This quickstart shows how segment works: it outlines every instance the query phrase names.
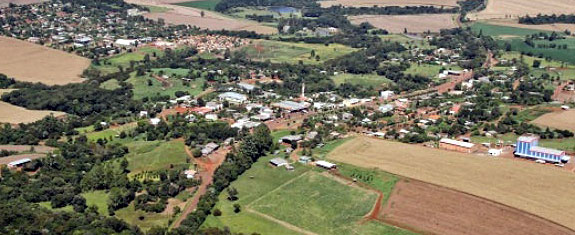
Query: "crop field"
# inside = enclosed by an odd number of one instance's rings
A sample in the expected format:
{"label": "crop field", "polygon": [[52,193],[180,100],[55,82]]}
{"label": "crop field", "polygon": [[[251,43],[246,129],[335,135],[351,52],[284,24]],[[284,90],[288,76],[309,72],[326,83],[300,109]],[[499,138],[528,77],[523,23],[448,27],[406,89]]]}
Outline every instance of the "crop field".
{"label": "crop field", "polygon": [[0,150],[14,151],[19,152],[25,152],[44,153],[48,153],[52,152],[57,148],[47,146],[35,145],[0,145]]}
{"label": "crop field", "polygon": [[199,1],[190,1],[177,3],[173,3],[176,5],[188,7],[196,8],[214,11],[216,5],[221,1],[219,0],[201,0]]}
{"label": "crop field", "polygon": [[398,182],[386,206],[380,215],[382,220],[392,224],[408,227],[426,234],[483,234],[487,235],[498,234],[502,235],[509,234],[572,234],[573,231],[541,218],[507,206],[461,192],[415,180],[404,179]]}
{"label": "crop field", "polygon": [[4,102],[0,101],[0,123],[8,123],[12,124],[25,123],[31,123],[42,119],[47,116],[52,115],[58,117],[66,115],[66,113],[55,111],[51,111],[31,110]]}
{"label": "crop field", "polygon": [[[167,68],[163,69],[154,69],[153,71],[157,74],[160,70],[170,77],[166,80],[171,84],[167,87],[156,79],[147,75],[139,77],[133,76],[126,81],[133,85],[133,98],[137,100],[147,97],[164,96],[169,96],[175,99],[175,91],[187,91],[193,96],[197,95],[203,91],[203,84],[206,79],[198,78],[189,82],[188,86],[184,81],[173,76],[175,74],[178,76],[185,76],[189,70],[185,69],[172,69]],[[151,85],[148,85],[150,81]]]}
{"label": "crop field", "polygon": [[48,0],[0,0],[0,7],[6,7],[11,3],[13,3],[19,5],[23,5],[39,3],[47,1]]}
{"label": "crop field", "polygon": [[34,82],[40,82],[49,85],[61,85],[71,83],[78,83],[85,80],[80,77],[84,69],[90,65],[90,60],[79,56],[39,45],[12,38],[2,36],[0,39],[0,72],[19,81]]}
{"label": "crop field", "polygon": [[184,147],[184,143],[180,141],[172,141],[168,142],[160,141],[136,141],[126,144],[130,153],[125,156],[129,163],[128,168],[130,171],[130,176],[147,171],[153,171],[163,169],[168,169],[172,165],[174,166],[186,164],[187,155]]}
{"label": "crop field", "polygon": [[538,14],[570,14],[575,13],[575,8],[573,8],[573,1],[569,0],[532,0],[528,1],[522,0],[489,0],[485,9],[469,16],[470,18],[475,20],[480,19],[495,19],[516,18],[522,16],[529,15],[534,16]]}
{"label": "crop field", "polygon": [[328,0],[326,1],[320,1],[321,7],[327,7],[339,5],[345,6],[364,7],[371,7],[375,5],[382,7],[387,6],[435,6],[454,7],[458,6],[457,0]]}
{"label": "crop field", "polygon": [[379,88],[387,85],[393,82],[392,81],[383,76],[380,76],[376,74],[359,75],[355,74],[342,74],[344,73],[333,76],[332,79],[336,85],[340,85],[346,83],[355,85],[359,85],[367,87]]}
{"label": "crop field", "polygon": [[405,28],[409,33],[418,33],[430,31],[433,32],[438,32],[442,29],[456,28],[457,25],[454,19],[456,15],[446,14],[441,14],[429,15],[424,14],[420,15],[362,15],[349,17],[350,21],[355,24],[359,24],[363,22],[368,22],[378,28],[384,29],[392,33],[404,33]]}
{"label": "crop field", "polygon": [[491,158],[438,150],[415,145],[410,145],[364,137],[359,137],[343,144],[328,155],[328,159],[367,168],[378,168],[384,171],[399,175],[450,188],[481,197],[531,213],[573,229],[575,228],[575,201],[571,200],[571,195],[575,194],[575,188],[571,187],[575,182],[575,175],[571,172],[565,170],[513,159]]}
{"label": "crop field", "polygon": [[566,129],[571,131],[575,131],[575,110],[569,110],[565,111],[561,111],[549,113],[543,115],[531,122],[534,124],[545,127],[549,127],[559,129]]}
{"label": "crop field", "polygon": [[[357,50],[346,46],[338,44],[331,44],[327,46],[323,44],[317,44],[295,43],[274,41],[262,40],[256,40],[251,44],[240,49],[245,52],[249,58],[260,61],[264,61],[269,59],[272,63],[298,63],[301,59],[304,63],[313,64],[317,64],[322,63],[328,60],[336,58]],[[316,56],[320,56],[318,61],[314,56],[312,59],[311,54],[312,50],[314,50]]]}

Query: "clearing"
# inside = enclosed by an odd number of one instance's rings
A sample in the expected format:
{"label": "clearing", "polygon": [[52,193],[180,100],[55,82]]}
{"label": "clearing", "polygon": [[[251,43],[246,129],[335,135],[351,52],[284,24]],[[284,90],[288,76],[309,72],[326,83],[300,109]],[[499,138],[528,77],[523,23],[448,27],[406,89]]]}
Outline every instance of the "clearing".
{"label": "clearing", "polygon": [[362,15],[349,17],[350,21],[355,24],[359,24],[363,22],[368,22],[377,28],[384,29],[392,33],[404,33],[405,29],[410,33],[418,33],[430,31],[433,32],[438,32],[442,29],[456,28],[457,24],[454,19],[458,16],[450,14],[423,14],[421,15]]}
{"label": "clearing", "polygon": [[531,122],[534,124],[545,127],[549,127],[559,129],[564,129],[572,131],[575,131],[575,110],[568,110],[564,111],[560,111],[548,113],[541,116],[533,121]]}
{"label": "clearing", "polygon": [[85,80],[80,77],[84,69],[90,65],[90,60],[85,58],[54,49],[12,38],[0,36],[0,72],[19,81],[32,82],[40,82],[49,85],[62,85],[70,83],[78,83]]}
{"label": "clearing", "polygon": [[458,7],[457,0],[329,0],[325,1],[321,1],[319,2],[322,7],[327,7],[339,5],[345,6],[362,7],[371,7],[375,5],[382,7],[387,6],[433,6],[454,7]]}
{"label": "clearing", "polygon": [[366,168],[372,168],[376,167],[387,172],[443,186],[481,197],[535,214],[573,229],[575,228],[575,201],[571,200],[571,196],[575,194],[575,188],[571,187],[575,182],[575,174],[565,170],[541,165],[525,161],[518,161],[511,159],[480,157],[474,155],[443,151],[424,147],[364,137],[358,137],[341,145],[328,155],[328,159],[355,165]]}
{"label": "clearing", "polygon": [[[307,64],[317,64],[322,63],[328,60],[336,58],[357,50],[340,44],[330,44],[326,46],[322,44],[294,43],[264,40],[254,40],[251,44],[239,49],[246,53],[248,58],[260,61],[264,61],[269,59],[272,63],[298,63],[300,60]],[[315,56],[311,56],[311,51],[315,51]],[[317,61],[316,55],[319,59]]]}
{"label": "clearing", "polygon": [[461,192],[415,180],[404,179],[396,183],[394,190],[389,199],[387,204],[380,215],[380,219],[388,223],[431,234],[483,234],[487,235],[524,234],[573,234],[572,230],[520,210]]}
{"label": "clearing", "polygon": [[575,13],[575,8],[573,8],[573,0],[532,0],[528,1],[522,0],[489,0],[485,9],[475,14],[471,14],[469,17],[474,20],[483,19],[494,19],[517,18],[521,16],[529,15],[534,16],[538,14],[570,14]]}

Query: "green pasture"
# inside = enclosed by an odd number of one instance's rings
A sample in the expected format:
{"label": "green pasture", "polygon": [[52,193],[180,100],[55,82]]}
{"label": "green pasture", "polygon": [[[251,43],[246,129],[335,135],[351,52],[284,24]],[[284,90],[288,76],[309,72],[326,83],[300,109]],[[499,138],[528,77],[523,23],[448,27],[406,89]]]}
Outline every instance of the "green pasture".
{"label": "green pasture", "polygon": [[[297,63],[301,61],[308,64],[318,64],[347,54],[356,50],[356,49],[339,44],[330,44],[326,46],[323,44],[318,44],[298,43],[262,40],[257,40],[251,44],[242,48],[241,51],[245,53],[247,57],[255,60],[262,61],[270,60],[273,63]],[[312,50],[315,51],[315,55],[320,57],[318,61],[315,57],[311,57]]]}
{"label": "green pasture", "polygon": [[149,98],[159,96],[170,96],[171,98],[175,98],[175,91],[186,91],[190,93],[190,95],[197,95],[203,91],[203,84],[205,80],[201,77],[187,83],[178,77],[185,77],[189,70],[187,69],[175,69],[163,68],[161,69],[153,69],[153,72],[157,74],[161,71],[170,78],[167,79],[171,85],[166,87],[158,80],[148,75],[138,77],[134,74],[126,81],[133,85],[134,99],[138,100],[147,97]]}
{"label": "green pasture", "polygon": [[392,83],[392,81],[383,76],[375,74],[350,74],[348,73],[344,74],[343,73],[336,75],[332,76],[332,79],[336,85],[340,85],[345,83],[350,84],[363,86],[368,87],[379,88],[388,85]]}
{"label": "green pasture", "polygon": [[142,210],[135,210],[133,201],[128,207],[120,209],[115,212],[115,216],[119,218],[132,225],[136,225],[142,229],[142,230],[146,231],[153,227],[168,227],[171,217],[167,215],[160,213],[148,213]]}
{"label": "green pasture", "polygon": [[88,206],[96,206],[98,209],[98,213],[101,215],[108,216],[109,212],[108,211],[108,193],[102,190],[100,190],[96,191],[86,192],[81,194],[86,200],[87,207]]}
{"label": "green pasture", "polygon": [[169,169],[171,166],[186,165],[186,161],[188,157],[185,151],[184,143],[180,141],[134,141],[126,144],[130,152],[125,156],[129,163],[128,168],[130,171],[129,175],[132,176],[138,173],[153,171],[164,169]]}
{"label": "green pasture", "polygon": [[212,11],[215,10],[215,6],[222,0],[203,0],[199,1],[193,1],[176,3],[173,5],[176,5],[188,7],[201,9],[208,10]]}

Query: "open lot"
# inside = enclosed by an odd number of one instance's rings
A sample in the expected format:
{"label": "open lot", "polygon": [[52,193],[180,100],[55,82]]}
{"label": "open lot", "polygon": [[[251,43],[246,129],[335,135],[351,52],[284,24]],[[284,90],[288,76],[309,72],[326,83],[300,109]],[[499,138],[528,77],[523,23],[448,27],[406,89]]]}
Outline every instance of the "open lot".
{"label": "open lot", "polygon": [[[331,44],[327,46],[323,44],[315,44],[297,43],[261,40],[254,40],[252,44],[245,46],[241,50],[245,52],[249,58],[260,61],[264,61],[269,59],[272,63],[297,63],[301,60],[305,63],[312,64],[316,64],[345,55],[356,50],[352,48],[339,44]],[[315,55],[320,57],[318,61],[315,57],[311,57],[312,50],[315,51]]]}
{"label": "open lot", "polygon": [[488,235],[503,234],[573,234],[572,230],[541,218],[507,206],[474,196],[453,190],[419,181],[406,179],[398,182],[381,215],[382,220],[389,223],[410,228],[424,233],[439,234],[483,234]]}
{"label": "open lot", "polygon": [[377,168],[395,174],[443,186],[481,197],[519,209],[553,221],[573,229],[575,228],[575,201],[570,199],[575,193],[575,188],[571,187],[575,182],[575,174],[566,170],[532,163],[524,161],[517,161],[510,159],[484,157],[438,150],[415,145],[411,145],[363,137],[359,137],[343,144],[328,155],[328,159],[355,165],[366,168]]}
{"label": "open lot", "polygon": [[40,82],[49,85],[61,85],[71,83],[76,83],[84,81],[80,76],[85,68],[90,65],[90,60],[79,56],[39,45],[12,38],[4,37],[0,36],[0,72],[19,81],[34,82]]}
{"label": "open lot", "polygon": [[545,127],[549,127],[559,129],[566,129],[571,131],[575,131],[575,110],[569,110],[565,111],[560,111],[548,113],[541,116],[533,121],[531,122],[534,124]]}
{"label": "open lot", "polygon": [[529,15],[534,16],[540,13],[543,14],[568,14],[575,13],[575,8],[573,8],[573,0],[532,0],[528,1],[522,0],[489,0],[485,9],[475,14],[468,16],[472,19],[491,19],[514,18],[521,16]]}
{"label": "open lot", "polygon": [[392,33],[403,33],[406,28],[409,33],[417,33],[430,31],[433,32],[439,32],[439,30],[458,27],[454,19],[457,16],[449,14],[439,14],[429,15],[423,14],[421,15],[362,15],[349,17],[350,21],[355,24],[359,24],[363,22],[368,22],[378,28],[384,29]]}
{"label": "open lot", "polygon": [[387,6],[435,6],[454,7],[458,6],[457,0],[328,0],[326,1],[320,1],[321,7],[328,7],[338,5],[346,6],[363,7],[371,7],[375,5],[382,7]]}

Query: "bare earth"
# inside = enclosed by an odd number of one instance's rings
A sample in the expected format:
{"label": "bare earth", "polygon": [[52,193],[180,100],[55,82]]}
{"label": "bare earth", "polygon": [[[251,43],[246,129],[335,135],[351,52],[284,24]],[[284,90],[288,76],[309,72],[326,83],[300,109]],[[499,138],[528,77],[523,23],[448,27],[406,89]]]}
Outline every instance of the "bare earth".
{"label": "bare earth", "polygon": [[522,16],[529,15],[534,16],[540,13],[543,14],[570,14],[575,13],[574,0],[489,0],[487,4],[486,9],[470,16],[470,18],[475,20],[480,19],[492,19],[515,18]]}
{"label": "bare earth", "polygon": [[530,234],[534,235],[541,234],[573,234],[575,231],[517,209],[513,208],[481,198],[446,188],[414,180],[401,180],[396,185],[380,217],[384,222],[429,234],[472,234],[483,235]]}
{"label": "bare earth", "polygon": [[534,124],[546,127],[561,129],[566,129],[571,131],[575,131],[575,110],[569,110],[565,111],[561,111],[549,113],[543,115],[531,122]]}
{"label": "bare earth", "polygon": [[481,197],[519,209],[550,220],[575,230],[575,201],[571,199],[575,192],[575,174],[566,170],[542,165],[527,161],[518,161],[511,159],[485,157],[438,150],[415,145],[411,145],[363,137],[359,137],[341,145],[328,155],[329,159],[368,168],[375,167],[391,173],[443,186]]}
{"label": "bare earth", "polygon": [[143,16],[153,19],[164,19],[166,23],[175,24],[182,24],[196,26],[200,28],[216,30],[226,29],[227,30],[241,30],[254,31],[263,34],[270,34],[277,33],[277,28],[262,25],[256,22],[242,19],[235,19],[210,11],[204,11],[204,17],[201,17],[202,10],[183,6],[171,5],[171,3],[180,2],[182,1],[166,0],[128,0],[125,2],[136,4],[163,7],[172,9],[168,11],[160,13],[148,13]]}
{"label": "bare earth", "polygon": [[3,73],[20,81],[33,82],[39,82],[50,85],[60,85],[81,82],[84,80],[80,76],[85,68],[90,65],[90,60],[85,58],[54,49],[12,38],[4,37],[0,37],[0,73]]}
{"label": "bare earth", "polygon": [[348,6],[361,7],[370,7],[376,5],[381,7],[386,6],[423,6],[421,5],[430,6],[439,6],[454,7],[458,6],[457,4],[457,0],[331,0],[327,1],[318,1],[322,7],[328,7],[336,5]]}
{"label": "bare earth", "polygon": [[46,0],[0,0],[0,7],[6,7],[11,3],[17,4],[18,5],[22,5],[33,4],[48,1]]}
{"label": "bare earth", "polygon": [[384,29],[392,33],[403,33],[405,28],[410,32],[416,33],[421,32],[426,32],[429,30],[433,32],[438,32],[442,29],[454,28],[458,26],[454,20],[455,16],[450,14],[441,14],[429,15],[423,14],[425,15],[365,15],[348,17],[353,24],[359,24],[363,22],[368,22],[378,28]]}

